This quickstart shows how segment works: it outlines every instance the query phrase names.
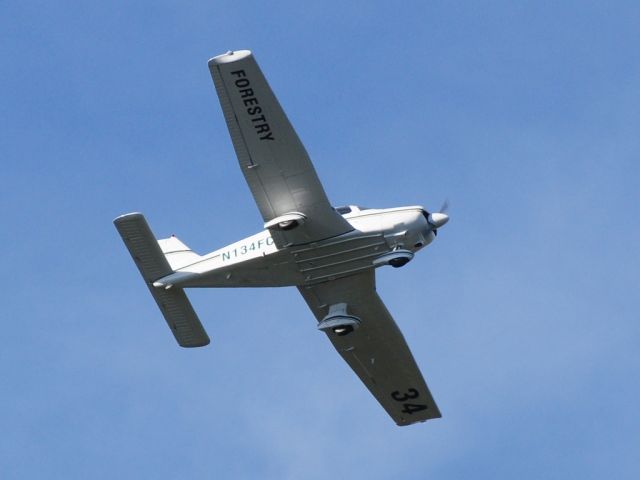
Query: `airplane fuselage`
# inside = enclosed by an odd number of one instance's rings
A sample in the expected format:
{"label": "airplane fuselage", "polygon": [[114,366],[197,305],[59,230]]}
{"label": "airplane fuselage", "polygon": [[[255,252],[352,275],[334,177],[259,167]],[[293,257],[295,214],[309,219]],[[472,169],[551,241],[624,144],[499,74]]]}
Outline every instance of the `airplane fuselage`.
{"label": "airplane fuselage", "polygon": [[344,218],[353,226],[353,230],[341,235],[305,245],[298,245],[278,248],[269,229],[265,230],[201,257],[193,263],[179,268],[172,274],[159,280],[157,286],[196,287],[272,287],[308,285],[347,276],[365,270],[388,264],[388,258],[394,257],[394,252],[402,252],[405,263],[419,250],[434,240],[434,230],[427,220],[427,213],[421,206],[415,206],[385,209],[361,209],[355,206],[342,207]]}

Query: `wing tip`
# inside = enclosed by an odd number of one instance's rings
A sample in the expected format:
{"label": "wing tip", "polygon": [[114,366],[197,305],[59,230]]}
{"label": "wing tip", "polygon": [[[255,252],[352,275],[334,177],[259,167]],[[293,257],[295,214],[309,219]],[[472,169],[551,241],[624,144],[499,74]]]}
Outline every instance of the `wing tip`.
{"label": "wing tip", "polygon": [[140,212],[133,212],[121,215],[120,215],[113,220],[113,223],[117,225],[117,224],[127,220],[129,219],[140,218],[144,218],[144,215]]}
{"label": "wing tip", "polygon": [[419,418],[412,418],[403,416],[399,418],[394,418],[396,425],[402,427],[425,422],[431,420],[442,418],[442,414],[435,404],[435,410],[430,410],[429,413]]}
{"label": "wing tip", "polygon": [[215,65],[230,63],[236,62],[246,58],[252,55],[252,52],[249,50],[239,50],[233,51],[231,50],[223,54],[215,56],[208,60],[208,65],[211,67]]}
{"label": "wing tip", "polygon": [[179,343],[179,346],[183,348],[195,348],[204,347],[210,344],[210,339],[207,335],[207,337],[203,339],[199,339],[195,341],[185,342]]}
{"label": "wing tip", "polygon": [[443,416],[439,414],[436,416],[430,416],[430,417],[417,420],[409,420],[407,419],[399,421],[396,421],[396,425],[400,427],[404,427],[421,423],[425,423],[429,420],[439,419]]}

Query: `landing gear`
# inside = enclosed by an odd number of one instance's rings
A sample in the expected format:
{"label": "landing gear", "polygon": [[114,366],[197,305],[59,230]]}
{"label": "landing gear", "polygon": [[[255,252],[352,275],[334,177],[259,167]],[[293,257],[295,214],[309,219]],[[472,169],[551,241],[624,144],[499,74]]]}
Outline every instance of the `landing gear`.
{"label": "landing gear", "polygon": [[411,251],[405,249],[398,248],[377,258],[373,262],[374,266],[385,265],[390,265],[395,268],[401,267],[407,264],[411,260],[413,259],[414,255]]}
{"label": "landing gear", "polygon": [[283,231],[288,231],[293,229],[299,225],[299,224],[298,220],[286,220],[288,221],[279,222],[278,225],[279,229]]}
{"label": "landing gear", "polygon": [[339,336],[346,336],[355,330],[360,325],[360,319],[357,317],[347,313],[347,303],[339,303],[330,306],[329,312],[318,325],[318,329],[325,332],[330,331]]}
{"label": "landing gear", "polygon": [[354,327],[351,325],[346,325],[342,326],[334,327],[333,330],[334,333],[339,336],[345,336],[354,331]]}
{"label": "landing gear", "polygon": [[399,268],[407,264],[410,260],[410,258],[404,257],[399,257],[389,260],[389,265],[390,265],[395,268]]}

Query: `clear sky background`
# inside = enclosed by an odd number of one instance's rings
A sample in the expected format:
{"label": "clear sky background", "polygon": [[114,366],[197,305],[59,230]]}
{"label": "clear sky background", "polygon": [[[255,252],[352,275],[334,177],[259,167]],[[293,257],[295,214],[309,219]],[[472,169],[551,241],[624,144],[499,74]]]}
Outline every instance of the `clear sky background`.
{"label": "clear sky background", "polygon": [[[632,479],[640,478],[640,356],[639,287],[640,197],[640,7],[638,2],[545,1],[255,2],[237,0],[201,2],[3,2],[0,6],[0,211],[2,240],[0,383],[0,479],[95,478],[325,479],[329,478]],[[202,254],[260,230],[262,220],[240,172],[206,64],[208,58],[231,49],[251,49],[306,146],[332,203],[385,207],[420,204],[434,210],[448,197],[452,219],[435,242],[404,268],[378,270],[378,290],[404,332],[444,418],[400,429],[395,425],[333,349],[295,289],[199,290],[189,294],[213,341],[209,347],[190,351],[177,346],[111,222],[119,214],[141,210],[159,238],[174,234]]]}

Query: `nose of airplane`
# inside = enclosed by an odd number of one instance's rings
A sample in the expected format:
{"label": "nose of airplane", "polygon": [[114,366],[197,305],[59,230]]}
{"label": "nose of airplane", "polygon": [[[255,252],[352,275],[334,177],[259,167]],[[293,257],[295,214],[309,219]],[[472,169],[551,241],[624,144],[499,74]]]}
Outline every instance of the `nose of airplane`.
{"label": "nose of airplane", "polygon": [[437,229],[441,227],[447,223],[449,219],[449,215],[442,213],[430,213],[427,218],[428,223],[435,229]]}

